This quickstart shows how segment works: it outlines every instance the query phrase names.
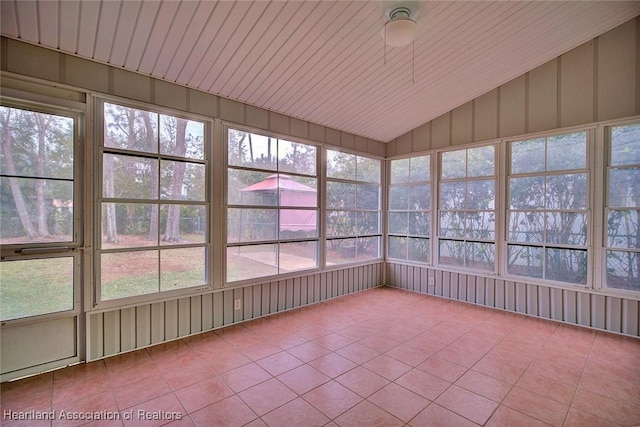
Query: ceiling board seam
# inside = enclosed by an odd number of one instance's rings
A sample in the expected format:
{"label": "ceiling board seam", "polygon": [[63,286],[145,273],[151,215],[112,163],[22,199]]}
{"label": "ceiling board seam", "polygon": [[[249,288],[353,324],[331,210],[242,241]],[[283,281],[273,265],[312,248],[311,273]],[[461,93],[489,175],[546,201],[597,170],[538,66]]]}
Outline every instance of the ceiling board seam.
{"label": "ceiling board seam", "polygon": [[[221,75],[223,75],[225,71],[229,64],[230,60],[227,60],[222,68],[220,73],[216,76],[209,88],[210,90],[214,87]],[[256,21],[259,22],[264,16],[266,12],[273,3],[270,2],[262,11]],[[246,41],[251,33],[251,31],[248,31],[238,45],[238,49],[243,46]],[[252,5],[256,3],[254,1]],[[278,16],[274,15],[274,18]]]}
{"label": "ceiling board seam", "polygon": [[[145,42],[144,47],[141,52],[138,62],[135,68],[135,71],[139,71],[140,67],[149,43],[150,38],[157,21],[163,3],[160,1],[160,6],[156,8],[155,14],[152,25],[151,25]],[[127,62],[128,56],[125,59],[125,63]],[[135,30],[134,33],[135,36]]]}
{"label": "ceiling board seam", "polygon": [[83,4],[84,3],[80,2],[77,14],[76,29],[77,27],[76,33],[74,54],[78,54],[79,48],[80,33],[81,25],[81,19]]}
{"label": "ceiling board seam", "polygon": [[42,43],[41,36],[42,30],[41,30],[40,9],[40,3],[36,2],[35,4],[36,18],[36,25],[37,39],[37,43],[40,44]]}
{"label": "ceiling board seam", "polygon": [[19,0],[13,0],[15,15],[16,26],[18,37],[19,38],[23,38],[22,35],[21,27],[20,23],[18,6],[17,5],[17,1]]}
{"label": "ceiling board seam", "polygon": [[[142,3],[138,3],[138,11],[137,9],[134,25],[131,33],[132,37],[135,33],[135,29],[138,27],[139,21],[141,15],[142,7]],[[123,64],[126,64],[128,58],[130,53],[131,47],[131,42],[127,43],[127,48],[124,57]],[[114,40],[115,42],[115,37]]]}
{"label": "ceiling board seam", "polygon": [[593,121],[599,121],[598,112],[598,49],[599,39],[597,36],[593,41],[592,47],[593,51],[593,87],[593,111],[592,113],[593,117]]}
{"label": "ceiling board seam", "polygon": [[[122,10],[123,8],[123,0],[119,1],[116,23],[114,31],[114,35],[117,34],[120,26]],[[114,36],[112,39],[107,60],[108,63],[111,63],[116,37]]]}
{"label": "ceiling board seam", "polygon": [[[194,51],[197,44],[193,43],[191,48],[185,60],[179,70],[176,74],[177,78],[176,76],[175,82],[181,76],[187,63],[188,63],[188,59],[192,56]],[[197,39],[200,39],[208,24],[212,16],[217,8],[218,3],[216,2],[210,12],[206,20],[205,21],[203,26],[198,35]],[[170,69],[172,64],[170,64],[168,69]]]}
{"label": "ceiling board seam", "polygon": [[[332,7],[325,11],[321,17],[317,19],[317,21],[296,44],[296,47],[304,42],[305,40],[316,26],[320,26],[322,21],[332,10],[332,8],[337,7],[340,3],[333,3]],[[259,98],[256,102],[269,105],[269,103],[274,95],[281,89],[284,83],[280,84],[280,86],[270,95],[268,97],[265,101],[261,101],[264,96],[266,96],[273,86],[279,82],[283,75],[281,75],[280,79],[273,81],[265,91],[263,97]],[[287,76],[293,77],[314,55],[310,55],[292,74],[288,74],[289,70],[287,66]],[[316,52],[329,42],[330,38],[329,37],[314,53]],[[342,29],[348,22],[348,21],[341,25],[340,29]],[[296,57],[296,63],[300,57],[300,56]],[[302,52],[306,53],[308,52],[306,49]],[[350,5],[356,3],[349,3]],[[336,33],[340,31],[337,29]]]}
{"label": "ceiling board seam", "polygon": [[62,12],[62,5],[60,1],[58,0],[58,4],[56,21],[57,29],[57,49],[61,49],[61,37],[62,39],[61,30],[61,24],[62,18],[61,20]]}
{"label": "ceiling board seam", "polygon": [[[303,20],[300,20],[297,25],[290,34],[289,34],[281,45],[281,47],[272,57],[276,56],[278,52],[284,48],[291,39],[292,35],[296,33],[303,23],[307,21],[311,15],[319,6],[322,2],[317,2],[312,9]],[[245,87],[240,93],[238,98],[241,99],[245,91],[251,86],[258,76],[262,74],[262,73],[272,61],[270,60],[265,65],[260,72],[256,73],[251,81]]]}
{"label": "ceiling board seam", "polygon": [[97,23],[95,31],[95,36],[93,42],[93,46],[91,56],[91,58],[95,58],[95,53],[97,46],[98,39],[98,35],[100,30],[102,19],[102,12],[103,2],[101,2],[100,1],[98,10]]}
{"label": "ceiling board seam", "polygon": [[[154,72],[164,49],[167,40],[171,31],[174,27],[177,17],[178,13],[179,13],[177,8],[172,17],[171,22],[168,28],[164,32],[164,36],[161,44],[159,48],[152,66],[149,69],[149,75],[153,75],[155,76]],[[150,34],[154,33],[153,32],[153,28],[155,27],[155,22],[154,25]],[[157,76],[160,77],[162,76]]]}
{"label": "ceiling board seam", "polygon": [[[232,74],[233,75],[240,69],[247,59],[251,55],[258,45],[256,42],[245,55],[238,63]],[[246,67],[246,70],[243,75],[230,91],[227,93],[233,93],[238,84],[243,81],[250,67]],[[221,84],[221,92],[224,93],[224,89],[229,83],[231,77]],[[269,43],[268,48],[278,36],[283,29],[282,25],[280,29],[276,34]],[[291,16],[295,16],[298,12],[302,5],[299,1],[298,7],[292,14]],[[275,19],[279,17],[279,15],[275,14],[269,24],[275,23]],[[262,55],[267,49],[264,49]],[[291,4],[290,2],[286,4]],[[266,26],[269,28],[269,25]]]}
{"label": "ceiling board seam", "polygon": [[[226,40],[224,44],[220,50],[220,53],[217,58],[213,61],[205,75],[205,78],[209,76],[215,66],[232,39],[237,33],[240,26],[238,24],[230,36],[226,38]],[[250,32],[249,30],[240,42],[239,46],[241,46],[244,41]],[[248,11],[257,3],[254,0],[251,5],[247,10]],[[213,86],[212,82],[207,90],[210,91]],[[260,14],[261,17],[266,9],[265,7]],[[202,85],[204,82],[204,77],[201,83]],[[217,81],[217,76],[216,79]]]}
{"label": "ceiling board seam", "polygon": [[[389,106],[391,111],[394,111],[394,107],[400,102],[402,102],[403,101],[399,101],[395,103],[397,104],[392,104]],[[444,113],[444,111],[438,111],[438,114],[435,115],[436,117]],[[455,108],[455,106],[448,106],[451,108],[445,109],[443,110],[447,111],[450,109]],[[543,19],[543,17],[536,19],[536,21],[532,21],[532,23],[534,23],[541,19]],[[520,75],[525,72],[526,72],[526,70],[521,73],[520,73],[516,75]],[[444,76],[439,78],[439,80],[446,77],[447,76]],[[551,14],[551,12],[550,12],[545,15],[545,16]],[[520,55],[522,55],[526,54],[526,52],[525,52]],[[490,57],[489,59],[485,59],[485,61],[490,60]],[[510,82],[511,79],[506,80]],[[559,27],[562,24],[558,24]],[[465,100],[466,103],[469,100]]]}
{"label": "ceiling board seam", "polygon": [[[290,92],[294,94],[298,92],[297,88],[302,82],[315,80],[321,70],[317,70],[313,76],[308,75],[314,71],[315,65],[310,65],[312,60],[317,64],[329,64],[334,61],[327,60],[330,54],[335,54],[335,48],[339,45],[340,41],[351,37],[352,33],[356,32],[357,27],[352,25],[347,21],[330,37],[312,54],[291,75],[289,81],[285,80],[266,102],[269,102],[274,95],[280,93],[279,97],[272,105],[276,108],[285,108],[284,102],[291,108],[297,104],[301,98],[300,96],[294,99],[288,96]],[[284,93],[281,90],[283,86],[290,82],[294,82],[292,87]],[[368,18],[377,11],[373,8],[367,16]],[[364,8],[363,5],[354,15],[360,14]],[[345,28],[352,28],[345,34],[341,34]],[[320,51],[325,50],[320,57]],[[297,79],[296,75],[303,73]],[[307,70],[302,71],[306,66]]]}
{"label": "ceiling board seam", "polygon": [[[207,56],[207,54],[213,43],[218,36],[219,33],[222,28],[221,24],[216,30],[214,35],[211,40],[212,40],[211,44],[210,44],[205,53],[201,57],[193,71],[189,77],[186,81],[190,82],[194,77],[196,73],[200,68],[202,63]],[[228,10],[223,22],[227,20],[231,14],[235,6],[235,2],[229,10]],[[201,90],[200,86],[206,77],[206,74],[198,84],[194,84],[193,86]]]}
{"label": "ceiling board seam", "polygon": [[[186,29],[183,31],[181,31],[181,35],[180,39],[178,43],[176,43],[174,51],[172,53],[166,52],[166,54],[170,54],[172,59],[167,63],[164,73],[160,74],[160,72],[155,70],[158,68],[158,62],[162,56],[164,49],[165,51],[165,46],[164,42],[156,58],[156,60],[151,70],[151,74],[152,74],[160,78],[164,79],[168,72],[175,56],[176,52],[178,52],[181,45],[187,33]],[[186,28],[189,28],[193,23],[194,17],[196,17],[199,4],[197,4],[194,8],[188,21],[189,21]],[[165,39],[165,43],[174,27],[174,24],[178,15],[178,11],[174,14],[174,18],[172,24],[167,32],[167,36]]]}
{"label": "ceiling board seam", "polygon": [[[332,115],[331,115],[325,119],[330,120],[332,119],[336,116],[341,115],[343,114],[343,110],[347,109],[354,108],[353,104],[354,100],[349,100],[351,101],[347,101],[347,103],[343,105],[338,108],[334,108],[333,111]],[[441,60],[439,63],[443,64],[441,66],[442,72],[440,72],[440,75],[434,83],[432,79],[432,84],[446,78],[451,73],[446,71],[450,69],[450,68],[445,65],[448,64],[443,61],[445,60]],[[398,90],[397,86],[395,87],[390,87],[381,94],[382,97],[386,97],[389,93],[394,92]],[[420,57],[422,57],[424,52],[430,48],[428,47],[424,49],[416,56],[416,60],[420,60]],[[389,75],[392,76],[397,70],[397,69],[401,67],[401,65],[396,65],[393,70],[389,70]],[[457,53],[462,50],[463,50],[463,47],[459,47],[449,56],[453,57],[457,55],[454,54]],[[476,51],[475,55],[471,58],[474,58],[482,56],[485,53],[483,52]],[[416,76],[416,80],[420,81],[420,76],[425,74],[427,72],[422,72],[424,73],[419,74]],[[523,20],[527,20],[524,16],[519,19]],[[391,105],[393,106],[389,106],[392,110],[395,105]],[[385,77],[384,80],[386,80],[390,78],[391,77]],[[401,86],[406,87],[406,82]],[[492,27],[492,28],[498,26],[498,24],[497,24]],[[441,37],[441,38],[445,38],[446,34]],[[519,10],[524,10],[524,5],[523,7]],[[478,41],[478,37],[473,40]],[[487,34],[486,30],[483,34]],[[514,14],[512,14],[508,16],[510,17]],[[471,17],[468,19],[470,20],[473,18]],[[491,36],[489,36],[484,37],[487,38]],[[435,45],[438,42],[434,42]],[[438,63],[435,64],[436,66]],[[433,68],[433,65],[432,67],[429,68]],[[460,37],[455,37],[458,38]],[[387,86],[382,86],[385,87]],[[400,102],[402,101],[397,101]]]}

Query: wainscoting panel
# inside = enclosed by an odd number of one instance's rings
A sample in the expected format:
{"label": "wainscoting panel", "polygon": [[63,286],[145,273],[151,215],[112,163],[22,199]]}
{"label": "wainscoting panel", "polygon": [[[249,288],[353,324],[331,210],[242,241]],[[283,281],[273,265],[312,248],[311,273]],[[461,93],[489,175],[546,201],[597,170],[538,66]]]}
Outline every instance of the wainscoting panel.
{"label": "wainscoting panel", "polygon": [[[382,262],[372,264],[350,267],[277,281],[222,290],[184,298],[95,313],[87,313],[88,348],[87,361],[121,353],[264,316],[383,285],[384,266]],[[240,309],[234,311],[234,301],[241,299]],[[420,280],[414,278],[413,282],[419,289]]]}
{"label": "wainscoting panel", "polygon": [[[580,290],[563,289],[527,283],[439,270],[431,268],[388,262],[386,266],[387,285],[412,291],[471,303],[582,326],[600,330],[604,330],[636,337],[640,337],[640,302],[636,300]],[[431,277],[434,283],[430,284]]]}

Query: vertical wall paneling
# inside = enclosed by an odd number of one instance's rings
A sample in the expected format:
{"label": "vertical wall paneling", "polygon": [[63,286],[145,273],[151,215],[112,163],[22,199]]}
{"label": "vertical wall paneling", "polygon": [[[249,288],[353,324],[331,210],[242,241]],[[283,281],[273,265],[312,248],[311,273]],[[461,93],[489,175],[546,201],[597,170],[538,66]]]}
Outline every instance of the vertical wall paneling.
{"label": "vertical wall paneling", "polygon": [[408,266],[406,267],[407,271],[407,277],[406,284],[408,285],[408,289],[413,291],[414,289],[415,291],[414,284],[414,271],[413,266]]}
{"label": "vertical wall paneling", "polygon": [[264,284],[260,285],[259,284],[261,297],[260,299],[261,303],[261,315],[268,315],[271,311],[271,301],[270,303],[271,295],[270,286],[269,282]]}
{"label": "vertical wall paneling", "polygon": [[498,89],[495,89],[479,97],[474,100],[474,139],[477,141],[484,141],[494,139],[498,137],[498,130],[497,126],[498,122]]}
{"label": "vertical wall paneling", "polygon": [[507,308],[505,305],[505,284],[504,280],[498,279],[496,281],[495,279],[494,301],[496,308]]}
{"label": "vertical wall paneling", "polygon": [[191,310],[190,298],[182,298],[178,300],[178,333],[180,337],[186,336],[190,334],[191,330]]}
{"label": "vertical wall paneling", "polygon": [[[242,287],[237,289],[229,289],[222,292],[223,297],[224,301],[224,324],[229,325],[233,323],[242,321],[243,317],[242,312]],[[236,310],[235,304],[237,299],[241,300],[240,301],[240,309]]]}
{"label": "vertical wall paneling", "polygon": [[526,313],[531,315],[538,316],[539,314],[538,286],[534,285],[529,285],[521,284],[525,286],[526,298]]}
{"label": "vertical wall paneling", "polygon": [[294,280],[292,279],[288,279],[285,281],[283,281],[285,286],[286,292],[286,294],[285,309],[289,309],[293,307],[294,306],[293,301],[294,303],[294,293],[293,284]]}
{"label": "vertical wall paneling", "polygon": [[488,279],[485,279],[486,286],[485,287],[485,304],[490,307],[498,307],[496,300],[496,280],[492,278]]}
{"label": "vertical wall paneling", "polygon": [[136,348],[136,339],[135,316],[135,308],[128,308],[120,310],[120,351],[127,351]]}
{"label": "vertical wall paneling", "polygon": [[505,281],[504,284],[505,288],[504,295],[504,308],[511,311],[515,311],[516,307],[515,282],[509,281]]}
{"label": "vertical wall paneling", "polygon": [[564,293],[562,289],[554,288],[550,288],[550,314],[552,319],[556,320],[561,321],[565,320],[564,311]]}
{"label": "vertical wall paneling", "polygon": [[452,111],[451,124],[452,131],[451,139],[452,145],[458,145],[472,142],[473,138],[473,102],[467,102],[467,103],[459,107]]}
{"label": "vertical wall paneling", "polygon": [[241,298],[242,298],[241,302],[242,320],[248,320],[254,318],[253,307],[253,287],[245,287],[241,289]]}
{"label": "vertical wall paneling", "polygon": [[499,102],[500,106],[499,129],[499,136],[505,137],[522,134],[526,133],[525,120],[526,78],[527,77],[523,75],[501,86],[499,91],[500,97]]}
{"label": "vertical wall paneling", "polygon": [[213,328],[213,294],[210,293],[202,295],[202,329],[206,331]]}
{"label": "vertical wall paneling", "polygon": [[442,295],[445,297],[449,297],[451,296],[450,285],[450,273],[448,272],[443,272],[443,278]]}
{"label": "vertical wall paneling", "polygon": [[151,343],[154,344],[159,343],[165,340],[165,303],[161,302],[157,303],[151,304],[151,322],[150,326],[151,330]]}
{"label": "vertical wall paneling", "polygon": [[151,344],[151,305],[143,305],[135,308],[136,320],[135,318],[136,340],[136,347],[143,347]]}
{"label": "vertical wall paneling", "polygon": [[637,301],[625,299],[622,304],[622,333],[637,336],[638,332],[639,315],[638,308],[639,302]]}
{"label": "vertical wall paneling", "polygon": [[537,286],[538,313],[537,313],[540,317],[547,318],[551,318],[551,309],[550,288],[543,286]]}
{"label": "vertical wall paneling", "polygon": [[435,278],[434,282],[435,290],[434,294],[439,296],[443,296],[443,276],[442,271],[438,270],[436,271],[435,272]]}
{"label": "vertical wall paneling", "polygon": [[304,306],[311,302],[309,299],[309,292],[310,284],[309,282],[313,280],[313,276],[303,276],[300,280],[300,305]]}
{"label": "vertical wall paneling", "polygon": [[477,302],[476,301],[476,281],[475,276],[470,275],[466,275],[466,301],[473,303]]}
{"label": "vertical wall paneling", "polygon": [[276,286],[277,288],[277,293],[278,297],[277,304],[277,311],[282,311],[287,309],[287,293],[286,282],[284,281],[278,281]]}
{"label": "vertical wall paneling", "polygon": [[323,300],[327,299],[328,295],[327,286],[327,280],[328,282],[327,276],[330,274],[320,274],[320,299],[318,300]]}
{"label": "vertical wall paneling", "polygon": [[198,295],[190,298],[190,333],[195,333],[203,331],[202,320],[202,296]]}
{"label": "vertical wall paneling", "polygon": [[165,314],[164,322],[165,324],[165,339],[170,340],[178,337],[178,300],[172,300],[165,302],[165,308],[164,306]]}
{"label": "vertical wall paneling", "polygon": [[528,97],[528,127],[527,132],[535,132],[556,127],[558,121],[557,114],[558,90],[558,60],[554,59],[529,72]]}
{"label": "vertical wall paneling", "polygon": [[601,295],[591,295],[591,326],[600,329],[604,329],[606,326],[605,317],[606,319],[606,300],[605,296]]}
{"label": "vertical wall paneling", "polygon": [[92,315],[88,315],[90,339],[89,344],[89,349],[87,357],[89,359],[94,359],[104,356],[104,332],[103,313]]}
{"label": "vertical wall paneling", "polygon": [[431,122],[431,129],[432,133],[431,140],[431,148],[434,149],[446,147],[450,145],[450,120],[451,114],[447,113],[435,119]]}
{"label": "vertical wall paneling", "polygon": [[474,296],[475,300],[474,301],[475,303],[483,305],[487,305],[485,299],[485,293],[486,289],[485,284],[486,279],[483,277],[475,277],[475,291]]}
{"label": "vertical wall paneling", "polygon": [[269,309],[269,313],[273,313],[278,311],[278,286],[277,282],[271,282],[269,285],[269,290],[270,294],[269,298],[270,304]]}
{"label": "vertical wall paneling", "polygon": [[104,355],[106,356],[119,353],[121,349],[120,344],[120,314],[118,310],[113,312],[108,312],[103,314],[104,330]]}
{"label": "vertical wall paneling", "polygon": [[322,290],[322,276],[325,276],[320,274],[316,274],[312,277],[314,278],[313,282],[313,293],[314,297],[313,302],[317,302],[321,300]]}
{"label": "vertical wall paneling", "polygon": [[250,288],[252,293],[252,300],[253,306],[251,310],[253,317],[258,317],[262,316],[262,285],[256,285]]}
{"label": "vertical wall paneling", "polygon": [[605,309],[606,313],[606,322],[605,327],[607,330],[618,331],[622,331],[622,301],[620,298],[612,297],[606,297],[606,305]]}
{"label": "vertical wall paneling", "polygon": [[301,304],[301,278],[297,278],[293,279],[293,301],[292,306],[295,307],[299,307]]}
{"label": "vertical wall paneling", "polygon": [[564,312],[563,320],[566,322],[577,323],[577,301],[576,292],[569,290],[563,290],[563,314]]}
{"label": "vertical wall paneling", "polygon": [[522,313],[527,313],[527,291],[525,283],[515,282],[515,311]]}
{"label": "vertical wall paneling", "polygon": [[581,124],[589,123],[594,121],[593,112],[594,95],[593,91],[594,73],[593,65],[594,61],[594,42],[591,41],[576,48],[561,56],[560,83],[560,103],[561,127],[571,126]]}
{"label": "vertical wall paneling", "polygon": [[620,117],[632,116],[636,114],[635,107],[636,101],[634,91],[629,90],[636,85],[636,69],[640,64],[636,64],[636,20],[632,20],[598,37],[597,52],[598,67],[597,72],[597,86],[598,115],[597,120],[607,120]]}
{"label": "vertical wall paneling", "polygon": [[223,326],[224,322],[224,302],[223,293],[218,292],[213,294],[213,316],[214,328]]}
{"label": "vertical wall paneling", "polygon": [[591,304],[590,294],[586,293],[576,293],[577,297],[577,321],[580,325],[587,326],[591,326],[591,318],[590,314]]}

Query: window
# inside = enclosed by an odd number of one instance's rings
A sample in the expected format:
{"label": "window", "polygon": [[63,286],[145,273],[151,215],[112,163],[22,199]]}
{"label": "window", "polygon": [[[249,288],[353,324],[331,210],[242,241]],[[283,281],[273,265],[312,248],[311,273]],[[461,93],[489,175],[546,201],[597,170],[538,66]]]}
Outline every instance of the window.
{"label": "window", "polygon": [[0,246],[2,257],[0,264],[0,321],[73,310],[77,308],[79,269],[79,252],[74,250],[79,246],[81,230],[77,229],[81,209],[73,209],[80,205],[75,182],[75,145],[77,137],[77,117],[48,108],[2,105],[0,109]]}
{"label": "window", "polygon": [[509,143],[510,169],[508,180],[509,204],[507,215],[507,274],[523,276],[580,285],[587,285],[588,259],[587,247],[589,219],[587,141],[586,131]]}
{"label": "window", "polygon": [[318,268],[318,204],[317,147],[263,135],[228,128],[227,226],[226,281],[232,282],[310,269]]}
{"label": "window", "polygon": [[495,148],[493,145],[441,153],[439,192],[438,262],[441,266],[451,266],[489,272],[495,272]]}
{"label": "window", "polygon": [[207,262],[209,250],[207,166],[208,164],[204,122],[103,102],[103,139],[99,154],[102,165],[98,203],[99,227],[99,254],[97,258],[100,288],[99,299],[103,301],[150,294],[206,285],[208,281]]}
{"label": "window", "polygon": [[375,259],[380,258],[381,230],[380,222],[381,212],[380,194],[381,190],[381,160],[331,150],[327,150],[326,252],[326,264],[330,265]]}
{"label": "window", "polygon": [[415,157],[390,161],[389,211],[388,216],[388,257],[398,259],[425,263],[429,262],[431,192],[430,183],[430,155]]}
{"label": "window", "polygon": [[608,148],[607,181],[605,244],[606,250],[606,275],[605,284],[607,288],[635,291],[640,291],[640,127],[640,123],[609,127],[609,141]]}

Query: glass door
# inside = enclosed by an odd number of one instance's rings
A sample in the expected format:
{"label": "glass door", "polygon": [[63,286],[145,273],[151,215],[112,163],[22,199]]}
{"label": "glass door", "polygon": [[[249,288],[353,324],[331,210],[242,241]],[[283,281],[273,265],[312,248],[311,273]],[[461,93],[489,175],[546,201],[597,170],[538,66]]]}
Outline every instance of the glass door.
{"label": "glass door", "polygon": [[[72,114],[42,107],[9,104],[0,106],[0,319],[4,341],[12,338],[11,345],[3,345],[1,370],[2,374],[77,356],[77,330],[80,301],[79,283],[80,277],[80,207],[76,182],[76,149],[78,118]],[[45,349],[39,354],[29,354],[37,350],[37,343],[27,341],[36,340],[45,344],[50,339],[60,341],[50,351]],[[56,332],[50,338],[44,340],[40,335],[50,327]],[[48,321],[48,326],[40,324]]]}

